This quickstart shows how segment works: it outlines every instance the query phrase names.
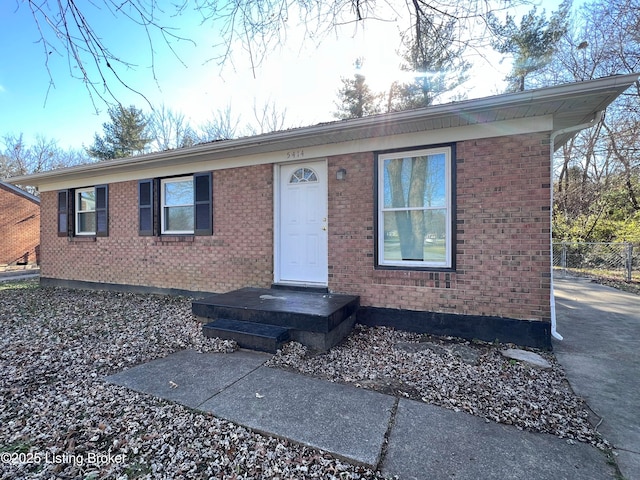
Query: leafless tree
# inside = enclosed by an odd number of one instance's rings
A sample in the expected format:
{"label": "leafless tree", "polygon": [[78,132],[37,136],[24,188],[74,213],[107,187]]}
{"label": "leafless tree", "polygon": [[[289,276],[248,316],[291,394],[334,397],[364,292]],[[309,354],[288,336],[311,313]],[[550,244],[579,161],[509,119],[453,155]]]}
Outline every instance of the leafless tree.
{"label": "leafless tree", "polygon": [[192,146],[196,141],[197,135],[182,113],[168,108],[163,104],[153,110],[149,117],[150,136],[153,140],[151,149],[154,151],[162,151],[170,149]]}
{"label": "leafless tree", "polygon": [[206,142],[236,138],[238,135],[238,126],[240,123],[240,117],[234,116],[231,109],[231,105],[227,105],[225,108],[217,111],[213,114],[213,118],[200,127],[200,132],[198,136],[199,142]]}
{"label": "leafless tree", "polygon": [[[84,151],[71,149],[65,150],[59,147],[56,141],[39,135],[31,146],[26,143],[22,134],[17,135],[6,135],[0,139],[0,179],[57,169],[92,162]],[[36,189],[25,188],[34,194]]]}
{"label": "leafless tree", "polygon": [[262,105],[258,105],[257,101],[254,99],[253,107],[254,123],[250,123],[246,128],[247,135],[255,135],[277,131],[284,129],[286,126],[286,119],[287,109],[279,110],[275,102],[271,100],[266,101]]}
{"label": "leafless tree", "polygon": [[91,18],[96,15],[113,17],[114,22],[124,22],[121,28],[125,28],[129,25],[142,29],[147,35],[152,72],[155,79],[155,41],[159,35],[167,48],[174,53],[173,41],[189,39],[177,35],[177,30],[168,25],[160,24],[160,18],[165,13],[156,0],[99,0],[95,2],[79,2],[75,0],[28,0],[24,3],[16,0],[16,10],[26,4],[30,11],[40,36],[40,42],[43,49],[45,66],[49,74],[51,87],[54,83],[49,64],[52,55],[59,55],[68,58],[70,75],[77,78],[84,83],[95,105],[96,97],[108,103],[117,99],[114,89],[116,84],[134,92],[146,99],[145,95],[124,79],[122,75],[124,70],[136,67],[130,61],[111,50],[109,46],[103,41],[104,33],[98,30]]}
{"label": "leafless tree", "polygon": [[[562,149],[562,154],[558,156],[557,170],[558,176],[556,204],[567,222],[582,222],[577,231],[581,231],[583,238],[588,238],[607,217],[613,215],[619,218],[636,215],[640,207],[640,82],[636,81],[633,86],[608,107],[605,116],[596,126],[578,135]],[[640,0],[598,0],[585,6],[579,11],[578,24],[564,37],[554,61],[545,72],[548,83],[587,80],[615,74],[636,72],[640,70]]]}

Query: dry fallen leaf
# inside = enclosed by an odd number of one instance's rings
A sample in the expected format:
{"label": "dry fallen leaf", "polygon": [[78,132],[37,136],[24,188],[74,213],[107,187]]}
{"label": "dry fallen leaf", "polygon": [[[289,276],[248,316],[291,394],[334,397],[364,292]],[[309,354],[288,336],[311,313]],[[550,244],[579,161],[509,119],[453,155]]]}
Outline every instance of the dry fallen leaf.
{"label": "dry fallen leaf", "polygon": [[[0,384],[11,401],[5,401],[0,416],[0,438],[28,442],[32,451],[60,453],[86,458],[87,446],[99,453],[123,456],[124,461],[108,464],[108,478],[124,478],[130,475],[159,478],[197,477],[208,478],[341,478],[356,480],[383,478],[380,472],[349,464],[317,450],[259,434],[212,415],[105,382],[104,377],[184,349],[225,353],[237,349],[235,342],[204,337],[192,313],[190,298],[36,287],[29,289],[0,290]],[[404,392],[414,399],[462,410],[490,421],[510,423],[527,430],[546,432],[606,448],[606,444],[590,425],[584,403],[571,392],[553,354],[542,353],[552,364],[551,371],[536,373],[504,361],[493,346],[420,335],[383,328],[357,327],[344,343],[325,354],[315,355],[299,343],[291,342],[268,362],[271,367],[284,368],[331,381],[360,384],[362,388],[391,388],[391,393]],[[81,464],[42,465],[38,475],[45,479],[60,476],[53,469],[64,467],[64,478],[81,478],[88,473]],[[2,465],[7,478],[24,478],[24,466]],[[475,353],[467,364],[458,353]],[[186,388],[170,382],[171,388]],[[257,392],[256,398],[265,398],[264,394]]]}

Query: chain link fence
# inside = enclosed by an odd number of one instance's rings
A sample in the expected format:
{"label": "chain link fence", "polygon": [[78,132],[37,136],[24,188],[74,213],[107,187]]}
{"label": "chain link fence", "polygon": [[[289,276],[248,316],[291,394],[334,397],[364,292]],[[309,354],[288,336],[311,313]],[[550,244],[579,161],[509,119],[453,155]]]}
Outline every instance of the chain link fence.
{"label": "chain link fence", "polygon": [[622,280],[627,282],[640,281],[640,246],[629,243],[584,243],[562,242],[553,244],[553,259],[554,273],[562,276],[571,275],[594,276]]}

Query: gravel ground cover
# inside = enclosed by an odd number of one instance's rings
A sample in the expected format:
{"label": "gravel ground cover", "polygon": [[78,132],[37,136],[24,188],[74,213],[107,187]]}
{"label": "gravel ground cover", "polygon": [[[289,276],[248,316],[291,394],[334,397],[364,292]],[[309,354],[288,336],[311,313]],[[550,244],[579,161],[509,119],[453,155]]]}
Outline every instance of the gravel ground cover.
{"label": "gravel ground cover", "polygon": [[[229,352],[237,348],[233,342],[204,338],[192,316],[190,300],[184,298],[59,289],[40,289],[34,280],[0,285],[0,479],[31,478],[331,478],[341,479],[382,478],[380,473],[346,463],[319,451],[255,433],[211,415],[105,383],[103,377],[133,366],[189,347],[204,352]],[[357,328],[345,343],[320,356],[292,342],[270,360],[269,365],[443,406],[533,431],[544,432],[608,448],[590,424],[585,404],[572,393],[553,355],[539,351],[553,366],[545,371],[504,358],[499,352],[508,346],[429,337],[383,328]]]}

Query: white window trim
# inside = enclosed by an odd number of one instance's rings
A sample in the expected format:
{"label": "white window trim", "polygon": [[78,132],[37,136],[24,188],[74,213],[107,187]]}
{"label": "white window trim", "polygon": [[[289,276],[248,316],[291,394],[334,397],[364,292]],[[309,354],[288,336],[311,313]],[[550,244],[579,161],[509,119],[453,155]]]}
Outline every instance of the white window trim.
{"label": "white window trim", "polygon": [[[437,147],[417,150],[398,151],[391,153],[383,153],[378,155],[378,175],[377,250],[377,266],[384,267],[425,268],[452,268],[453,262],[452,237],[452,147]],[[445,232],[445,250],[446,260],[442,262],[425,261],[385,260],[384,255],[384,212],[400,210],[421,210],[442,209],[442,206],[435,207],[403,208],[384,208],[384,190],[385,160],[408,157],[412,157],[445,154],[445,205],[446,211]]]}
{"label": "white window trim", "polygon": [[[165,207],[165,190],[164,186],[168,183],[175,183],[183,181],[190,180],[193,182],[194,178],[192,174],[191,176],[178,177],[162,179],[160,188],[161,190],[161,206],[160,210],[161,232],[162,234],[193,235],[196,230],[166,230]],[[191,204],[177,205],[171,205],[171,207],[190,206],[195,209],[195,193]],[[195,189],[195,184],[193,184],[193,188]]]}
{"label": "white window trim", "polygon": [[[96,230],[92,231],[80,231],[79,229],[80,223],[79,219],[81,213],[91,213],[93,212],[96,217],[97,215],[96,211],[95,198],[95,187],[88,187],[86,188],[76,189],[74,193],[74,222],[74,228],[76,236],[96,236]],[[86,192],[94,192],[94,210],[80,210],[80,204],[79,199],[79,195]],[[96,220],[97,223],[97,217]]]}

